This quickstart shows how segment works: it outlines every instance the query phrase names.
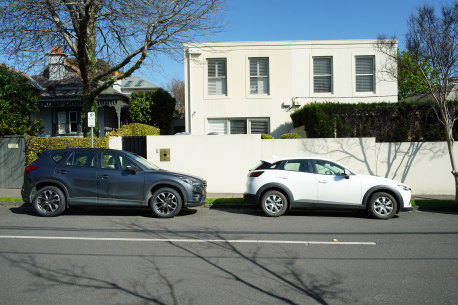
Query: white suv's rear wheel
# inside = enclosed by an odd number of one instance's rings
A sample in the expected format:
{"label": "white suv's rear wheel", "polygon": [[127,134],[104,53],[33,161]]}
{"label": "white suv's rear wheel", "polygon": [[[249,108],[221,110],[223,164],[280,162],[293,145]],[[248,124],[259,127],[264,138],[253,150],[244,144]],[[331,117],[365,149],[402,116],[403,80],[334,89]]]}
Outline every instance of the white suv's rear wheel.
{"label": "white suv's rear wheel", "polygon": [[284,194],[278,191],[274,190],[269,190],[262,196],[261,201],[261,207],[264,213],[268,216],[275,217],[283,215],[286,211],[288,206],[288,202]]}

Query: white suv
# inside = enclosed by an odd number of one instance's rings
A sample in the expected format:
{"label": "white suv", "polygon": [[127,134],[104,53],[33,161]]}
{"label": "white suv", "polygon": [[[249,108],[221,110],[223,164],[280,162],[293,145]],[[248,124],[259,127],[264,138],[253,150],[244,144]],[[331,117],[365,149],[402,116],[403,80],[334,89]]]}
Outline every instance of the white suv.
{"label": "white suv", "polygon": [[264,213],[269,216],[281,216],[287,209],[305,207],[319,207],[365,209],[375,218],[384,219],[390,218],[400,211],[411,211],[412,207],[410,202],[411,196],[411,189],[404,184],[388,179],[375,176],[359,175],[336,162],[320,158],[276,158],[263,162],[248,174],[247,187],[244,197],[245,202],[250,203],[260,204]]}

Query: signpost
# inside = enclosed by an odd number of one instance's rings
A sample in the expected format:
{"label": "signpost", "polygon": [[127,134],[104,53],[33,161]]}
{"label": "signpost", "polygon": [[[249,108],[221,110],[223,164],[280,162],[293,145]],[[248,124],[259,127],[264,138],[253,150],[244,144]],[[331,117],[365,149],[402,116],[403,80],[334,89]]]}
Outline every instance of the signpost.
{"label": "signpost", "polygon": [[93,148],[93,129],[95,126],[95,112],[88,112],[88,127],[92,128],[91,129],[91,148]]}

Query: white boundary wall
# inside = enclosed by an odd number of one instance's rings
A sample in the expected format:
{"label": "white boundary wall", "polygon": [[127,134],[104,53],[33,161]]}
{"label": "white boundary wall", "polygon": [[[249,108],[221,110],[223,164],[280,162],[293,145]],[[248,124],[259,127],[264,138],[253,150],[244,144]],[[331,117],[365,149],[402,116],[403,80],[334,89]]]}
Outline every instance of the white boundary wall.
{"label": "white boundary wall", "polygon": [[[375,143],[375,138],[301,139],[295,139],[261,140],[259,135],[220,135],[202,136],[184,135],[182,136],[147,136],[147,159],[163,169],[196,175],[206,179],[208,183],[208,192],[217,193],[243,193],[245,189],[246,177],[249,170],[257,165],[261,159],[268,159],[273,156],[286,157],[314,156],[328,158],[343,164],[358,173],[375,175],[401,181],[412,187],[413,195],[455,195],[455,189],[446,142]],[[120,137],[110,139],[110,148],[117,149],[122,149],[122,141]],[[170,161],[160,161],[160,149],[170,148]],[[457,156],[458,148],[455,148],[454,155]]]}

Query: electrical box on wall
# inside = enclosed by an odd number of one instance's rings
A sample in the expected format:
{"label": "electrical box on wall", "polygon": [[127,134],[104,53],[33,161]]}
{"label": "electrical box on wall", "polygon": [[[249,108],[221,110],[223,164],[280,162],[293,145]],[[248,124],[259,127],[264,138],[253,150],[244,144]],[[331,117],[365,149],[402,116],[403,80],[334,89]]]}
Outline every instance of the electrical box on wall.
{"label": "electrical box on wall", "polygon": [[170,149],[168,148],[164,149],[160,149],[160,159],[161,163],[163,161],[170,161]]}

